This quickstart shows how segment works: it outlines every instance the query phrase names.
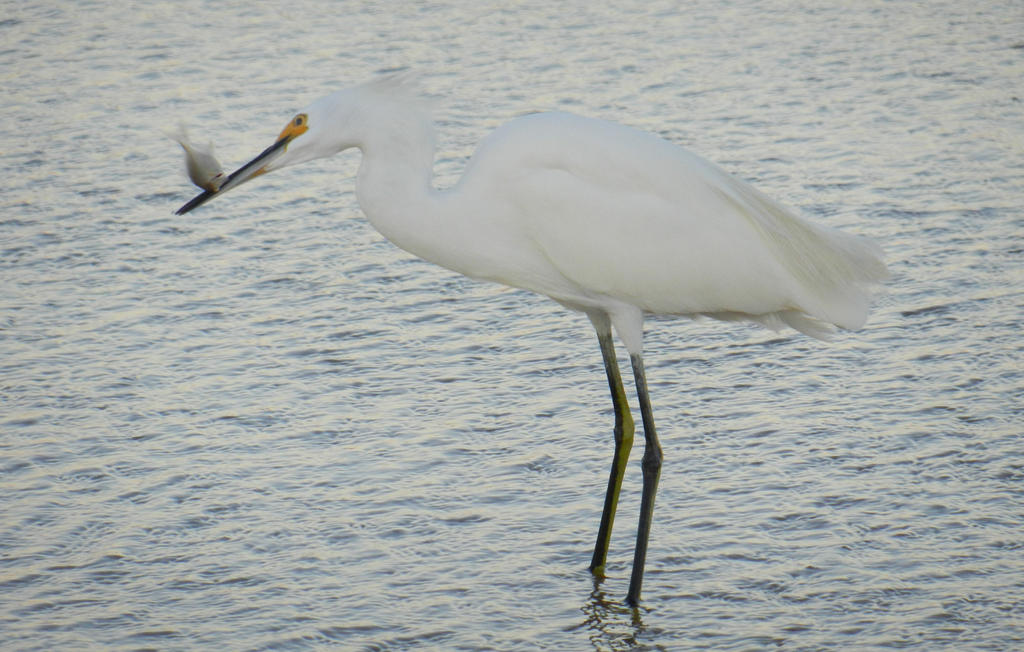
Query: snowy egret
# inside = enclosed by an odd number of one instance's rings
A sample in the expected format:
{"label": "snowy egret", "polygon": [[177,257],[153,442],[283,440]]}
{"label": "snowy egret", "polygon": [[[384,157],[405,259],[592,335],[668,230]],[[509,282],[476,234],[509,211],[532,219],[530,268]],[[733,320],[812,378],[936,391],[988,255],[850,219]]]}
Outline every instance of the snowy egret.
{"label": "snowy egret", "polygon": [[212,142],[205,147],[192,143],[188,135],[188,131],[184,124],[179,124],[178,131],[167,133],[168,137],[178,142],[185,154],[186,170],[190,178],[195,185],[210,192],[218,192],[222,183],[228,179],[213,152]]}
{"label": "snowy egret", "polygon": [[536,292],[587,315],[596,330],[611,393],[614,412],[614,455],[590,570],[602,577],[618,499],[635,429],[612,342],[613,327],[629,352],[645,437],[640,515],[627,601],[634,606],[639,600],[657,487],[663,458],[654,423],[642,358],[643,320],[646,313],[752,321],[777,329],[787,326],[823,340],[838,327],[856,330],[866,320],[871,286],[887,276],[880,251],[872,241],[808,222],[711,163],[656,136],[613,123],[558,112],[527,115],[503,125],[481,143],[458,183],[445,191],[433,188],[434,133],[429,114],[409,76],[399,74],[342,90],[315,101],[288,123],[272,146],[231,175],[218,190],[206,190],[178,210],[179,215],[263,173],[358,147],[362,156],[355,183],[358,203],[373,227],[398,246],[422,258],[469,276]]}

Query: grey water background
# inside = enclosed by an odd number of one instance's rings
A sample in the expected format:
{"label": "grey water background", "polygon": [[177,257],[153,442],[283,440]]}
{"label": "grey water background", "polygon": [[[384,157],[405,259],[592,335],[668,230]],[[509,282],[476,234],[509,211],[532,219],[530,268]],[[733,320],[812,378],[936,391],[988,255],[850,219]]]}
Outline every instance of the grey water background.
{"label": "grey water background", "polygon": [[[785,2],[780,1],[440,3],[190,2],[169,3],[6,3],[0,25],[0,206],[0,649],[9,650],[140,649],[566,650],[829,649],[1011,650],[1024,648],[1024,473],[1022,331],[1024,312],[1024,9],[1019,2]],[[597,344],[586,320],[539,296],[470,281],[412,258],[377,235],[361,217],[351,188],[357,153],[269,175],[182,218],[171,212],[192,196],[177,146],[160,133],[183,120],[233,168],[265,148],[297,109],[326,92],[396,68],[416,68],[438,100],[438,186],[452,185],[479,138],[515,114],[558,108],[625,122],[695,150],[815,219],[880,240],[893,273],[866,328],[828,344],[739,324],[651,319],[645,355],[665,457],[642,607],[624,607],[639,498],[639,444],[626,477],[606,581],[595,582],[587,571],[611,455],[611,408]]]}

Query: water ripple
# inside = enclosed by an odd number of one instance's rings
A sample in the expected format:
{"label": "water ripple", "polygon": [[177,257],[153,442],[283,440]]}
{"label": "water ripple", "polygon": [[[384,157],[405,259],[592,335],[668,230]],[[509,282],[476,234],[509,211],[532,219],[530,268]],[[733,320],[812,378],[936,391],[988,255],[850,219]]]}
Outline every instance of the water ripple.
{"label": "water ripple", "polygon": [[[654,3],[526,3],[499,9],[467,2],[402,9],[369,3],[337,13],[302,1],[287,12],[233,1],[212,4],[189,1],[125,13],[116,5],[79,11],[29,1],[0,21],[6,69],[0,214],[0,647],[6,650],[103,649],[716,649],[1016,649],[1024,646],[1020,521],[1024,302],[1020,231],[1024,223],[1020,11],[1012,2],[871,5],[696,1],[682,8]],[[639,460],[630,463],[604,581],[586,571],[611,454],[611,408],[594,337],[585,320],[537,297],[456,277],[393,248],[361,219],[352,190],[355,154],[271,175],[205,212],[178,218],[171,212],[190,195],[176,148],[160,131],[184,118],[235,164],[261,150],[291,112],[329,89],[413,63],[439,95],[439,186],[453,184],[479,137],[512,115],[560,107],[640,126],[697,151],[820,221],[883,241],[894,274],[866,330],[827,346],[742,325],[651,319],[645,344],[652,393],[666,454],[642,607],[635,612],[623,605],[639,498]]]}

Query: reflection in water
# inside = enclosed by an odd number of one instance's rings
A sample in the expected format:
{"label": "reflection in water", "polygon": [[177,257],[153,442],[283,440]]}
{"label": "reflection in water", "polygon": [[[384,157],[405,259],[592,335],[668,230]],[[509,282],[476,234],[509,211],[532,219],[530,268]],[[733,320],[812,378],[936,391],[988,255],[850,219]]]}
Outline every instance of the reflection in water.
{"label": "reflection in water", "polygon": [[622,600],[618,600],[607,597],[601,586],[603,578],[593,576],[594,587],[586,604],[581,607],[585,618],[576,629],[587,630],[591,642],[596,650],[606,651],[633,650],[637,648],[645,629],[641,614],[645,610],[645,606],[631,607]]}

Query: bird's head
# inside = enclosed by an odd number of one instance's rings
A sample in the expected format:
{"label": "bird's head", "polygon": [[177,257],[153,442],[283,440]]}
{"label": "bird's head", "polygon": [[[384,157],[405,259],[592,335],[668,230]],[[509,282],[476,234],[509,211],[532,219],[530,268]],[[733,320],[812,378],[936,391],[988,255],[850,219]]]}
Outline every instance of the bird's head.
{"label": "bird's head", "polygon": [[225,178],[216,190],[207,190],[195,197],[175,212],[180,216],[212,199],[250,180],[269,172],[288,166],[333,155],[354,145],[338,127],[345,124],[345,116],[336,115],[346,106],[340,92],[318,100],[293,117],[279,134],[274,143],[253,159]]}
{"label": "bird's head", "polygon": [[421,152],[428,165],[433,155],[433,130],[430,124],[428,106],[419,89],[418,76],[413,73],[397,73],[332,93],[315,101],[293,117],[280,133],[274,143],[253,159],[227,177],[216,190],[208,190],[196,196],[175,212],[181,216],[209,200],[256,177],[280,168],[334,155],[351,147],[363,147],[367,140],[376,138],[380,143],[382,133],[401,134],[420,134],[429,147]]}

